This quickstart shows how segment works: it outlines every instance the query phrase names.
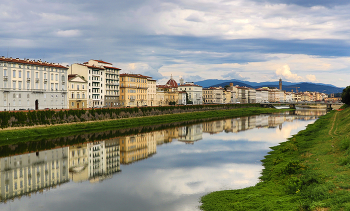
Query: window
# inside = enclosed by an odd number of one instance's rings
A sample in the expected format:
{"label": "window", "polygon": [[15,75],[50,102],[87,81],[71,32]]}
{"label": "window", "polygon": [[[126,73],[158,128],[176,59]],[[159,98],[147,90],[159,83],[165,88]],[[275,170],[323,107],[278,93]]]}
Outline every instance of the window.
{"label": "window", "polygon": [[51,80],[53,80],[53,76],[54,77],[52,73],[51,75]]}
{"label": "window", "polygon": [[30,78],[30,73],[31,72],[27,71],[27,78]]}
{"label": "window", "polygon": [[55,80],[58,81],[58,74],[55,75]]}
{"label": "window", "polygon": [[72,99],[74,99],[74,91],[72,94]]}
{"label": "window", "polygon": [[72,89],[74,89],[74,84],[72,84]]}
{"label": "window", "polygon": [[27,88],[29,91],[30,87],[30,82],[27,82]]}
{"label": "window", "polygon": [[39,72],[35,72],[35,77],[38,78],[39,78],[38,73]]}
{"label": "window", "polygon": [[77,90],[79,90],[79,85],[77,85]]}
{"label": "window", "polygon": [[16,75],[16,70],[13,70],[13,76],[15,79]]}
{"label": "window", "polygon": [[13,87],[11,88],[16,89],[16,81],[13,81]]}
{"label": "window", "polygon": [[23,77],[22,76],[22,71],[19,71],[19,78]]}
{"label": "window", "polygon": [[19,89],[22,89],[22,81],[19,81],[18,84]]}
{"label": "window", "polygon": [[7,77],[7,69],[4,69],[3,73],[5,77],[6,75]]}
{"label": "window", "polygon": [[72,102],[71,105],[74,106],[74,102]]}
{"label": "window", "polygon": [[58,83],[55,83],[55,89],[58,90]]}
{"label": "window", "polygon": [[44,79],[47,79],[47,73],[44,73]]}

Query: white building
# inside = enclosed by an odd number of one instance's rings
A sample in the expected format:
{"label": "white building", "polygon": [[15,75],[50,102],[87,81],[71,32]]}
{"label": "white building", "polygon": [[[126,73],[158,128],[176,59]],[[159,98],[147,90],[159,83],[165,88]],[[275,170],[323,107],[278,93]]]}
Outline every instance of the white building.
{"label": "white building", "polygon": [[187,83],[183,84],[180,84],[178,87],[178,91],[182,91],[186,92],[188,96],[188,100],[190,101],[195,105],[203,104],[203,100],[202,95],[203,95],[202,90],[202,86],[196,85],[193,83]]}
{"label": "white building", "polygon": [[72,64],[69,69],[69,74],[77,74],[83,77],[88,81],[88,108],[97,107],[104,107],[102,106],[111,107],[116,107],[120,106],[119,99],[120,92],[119,79],[119,73],[120,69],[113,67],[111,63],[106,62],[99,60],[90,60],[82,64]]}
{"label": "white building", "polygon": [[263,103],[268,102],[268,89],[258,88],[260,89],[256,89],[256,103]]}
{"label": "white building", "polygon": [[0,57],[0,73],[3,77],[0,87],[1,91],[0,96],[0,101],[4,102],[0,104],[0,110],[20,110],[43,109],[47,108],[54,109],[58,109],[67,108],[67,77],[68,79],[67,70],[68,68],[58,64],[43,62],[40,60],[36,61],[27,59],[21,60],[17,58],[16,59]]}
{"label": "white building", "polygon": [[147,87],[148,85],[147,94],[147,105],[150,106],[157,106],[156,101],[157,103],[157,95],[156,97],[157,91],[156,84],[156,80],[153,79],[149,77],[147,79]]}

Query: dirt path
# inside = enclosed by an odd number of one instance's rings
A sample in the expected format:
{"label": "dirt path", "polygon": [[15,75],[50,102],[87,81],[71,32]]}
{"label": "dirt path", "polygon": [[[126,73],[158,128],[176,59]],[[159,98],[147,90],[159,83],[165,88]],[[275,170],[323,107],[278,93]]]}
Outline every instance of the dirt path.
{"label": "dirt path", "polygon": [[[332,131],[335,125],[336,120],[338,112],[336,112],[333,118],[332,123],[331,129],[330,129],[328,134],[331,136],[332,135]],[[336,132],[336,128],[335,131],[334,130],[333,135],[337,135]]]}

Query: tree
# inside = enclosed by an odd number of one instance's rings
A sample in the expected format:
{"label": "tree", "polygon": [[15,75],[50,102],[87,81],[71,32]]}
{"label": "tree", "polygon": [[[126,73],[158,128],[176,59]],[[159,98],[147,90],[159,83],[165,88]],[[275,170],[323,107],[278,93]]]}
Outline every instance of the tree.
{"label": "tree", "polygon": [[341,96],[343,104],[344,103],[350,105],[350,86],[347,86],[343,91]]}

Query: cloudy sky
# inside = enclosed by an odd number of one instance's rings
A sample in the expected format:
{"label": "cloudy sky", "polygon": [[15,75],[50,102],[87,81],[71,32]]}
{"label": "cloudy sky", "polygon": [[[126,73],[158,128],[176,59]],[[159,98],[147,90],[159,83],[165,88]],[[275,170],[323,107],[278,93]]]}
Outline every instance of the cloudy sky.
{"label": "cloudy sky", "polygon": [[339,87],[349,86],[350,48],[350,2],[345,0],[200,0],[98,0],[1,0],[0,5],[0,56],[19,58],[41,59],[50,62],[67,64],[80,63],[93,59],[101,59],[110,63],[128,73],[140,73],[156,78],[161,85],[172,75],[177,81],[181,76],[187,81],[197,81],[207,79],[237,79],[257,82],[283,80],[292,82],[305,81],[332,84]]}

